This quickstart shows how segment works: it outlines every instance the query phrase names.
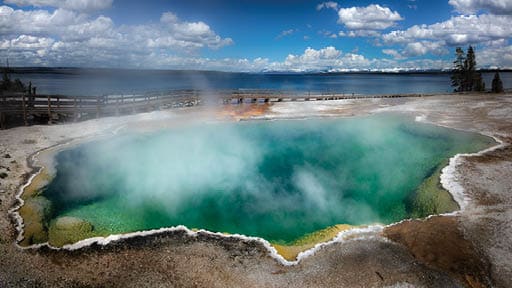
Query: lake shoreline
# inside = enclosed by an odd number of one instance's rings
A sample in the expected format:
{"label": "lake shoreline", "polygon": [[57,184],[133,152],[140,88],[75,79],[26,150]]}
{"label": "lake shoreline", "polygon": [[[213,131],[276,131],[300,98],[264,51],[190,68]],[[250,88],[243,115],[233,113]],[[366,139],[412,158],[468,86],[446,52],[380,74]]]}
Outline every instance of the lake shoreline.
{"label": "lake shoreline", "polygon": [[[437,105],[444,102],[450,102],[454,106],[460,105],[462,103],[462,107],[470,108],[471,105],[483,105],[474,99],[480,97],[480,101],[483,97],[484,101],[489,101],[486,97],[491,97],[495,98],[494,102],[487,103],[487,105],[494,109],[491,112],[501,108],[496,108],[497,104],[493,103],[495,102],[499,104],[503,101],[509,101],[507,96],[497,96],[486,94],[479,95],[471,95],[455,96],[451,95],[443,96],[432,96],[436,99],[415,99],[381,99],[377,100],[373,99],[349,100],[331,101],[328,103],[317,102],[313,103],[287,103],[272,105],[266,108],[265,114],[260,111],[254,115],[251,114],[251,109],[244,111],[241,113],[234,112],[229,115],[222,114],[223,111],[218,111],[212,112],[216,119],[221,119],[225,117],[231,118],[237,120],[249,119],[278,118],[290,116],[290,113],[282,112],[287,110],[297,117],[328,117],[333,116],[340,117],[349,117],[355,115],[363,115],[367,113],[372,113],[390,111],[405,113],[417,116],[426,115],[425,119],[429,122],[434,122],[433,124],[442,126],[446,125],[447,127],[465,130],[471,130],[475,132],[483,132],[490,135],[495,136],[495,138],[503,139],[504,144],[494,150],[483,153],[485,155],[495,153],[500,153],[497,150],[505,148],[510,142],[506,139],[512,134],[509,127],[500,128],[496,131],[492,129],[494,124],[488,124],[485,128],[485,121],[490,122],[489,119],[485,119],[485,117],[481,117],[482,123],[474,123],[473,126],[477,126],[482,124],[482,127],[471,127],[471,123],[458,123],[453,121],[453,119],[447,119],[446,115],[445,113],[445,118],[431,119],[432,115],[434,116],[439,115],[443,115],[443,111],[438,111],[444,107],[433,107],[428,104],[433,104],[437,101]],[[57,140],[65,141],[61,138],[67,139],[71,139],[86,135],[92,136],[98,134],[98,132],[103,133],[110,133],[119,129],[124,129],[125,125],[131,121],[135,123],[135,129],[140,129],[140,131],[149,131],[145,129],[154,129],[154,119],[166,120],[177,116],[174,115],[170,116],[167,114],[180,114],[180,117],[184,115],[186,116],[190,113],[199,114],[207,117],[202,119],[210,119],[208,117],[212,116],[211,112],[198,108],[194,108],[190,109],[185,109],[178,111],[165,111],[146,114],[142,114],[117,118],[107,118],[74,124],[68,124],[56,126],[44,126],[22,127],[5,131],[10,135],[14,137],[17,135],[18,139],[9,141],[6,142],[12,142],[11,144],[5,143],[3,138],[0,147],[12,154],[13,158],[15,158],[19,167],[16,167],[19,169],[10,169],[21,172],[19,175],[13,177],[9,177],[11,181],[11,187],[20,187],[22,182],[21,180],[29,167],[25,164],[21,164],[26,157],[26,153],[37,146],[42,149],[49,146]],[[306,264],[300,264],[299,267],[302,267],[307,264],[313,262],[321,263],[326,260],[317,254],[325,254],[325,251],[335,249],[338,247],[347,247],[353,245],[357,246],[360,245],[370,245],[367,243],[374,243],[371,245],[390,245],[387,252],[384,252],[384,254],[394,249],[399,249],[399,247],[393,247],[397,244],[388,243],[389,240],[379,235],[379,233],[375,233],[364,239],[347,241],[351,243],[338,242],[334,243],[328,247],[321,246],[316,252],[314,256],[304,259]],[[489,279],[493,279],[493,275],[492,270],[488,273],[492,275],[480,275],[476,273],[470,277],[461,276],[462,278],[457,277],[457,271],[445,271],[442,269],[445,276],[438,275],[436,279],[440,279],[448,275],[457,279],[457,281],[463,282],[474,281],[485,284],[485,277],[489,276]],[[30,259],[33,252],[24,252],[18,248],[8,249],[5,247],[1,248],[15,258],[14,262],[22,261],[18,263],[23,266],[23,259]],[[456,213],[452,216],[441,216],[441,218],[452,217],[459,219],[465,219],[465,217],[471,218],[474,208],[473,200],[470,200],[467,210],[461,211],[461,213]],[[37,143],[17,145],[13,145],[13,143],[22,142],[25,140],[22,135],[33,135],[27,131],[34,131],[36,135],[41,136],[35,141]],[[439,217],[431,217],[425,220],[414,220],[401,222],[394,225],[390,225],[390,227],[398,227],[408,225],[417,226],[421,226],[421,224],[403,224],[406,223],[419,223],[433,221],[431,219],[436,219]],[[423,258],[416,256],[425,263],[426,266],[421,269],[425,269],[422,273],[435,273],[428,268],[430,264],[434,267],[440,266],[434,261],[429,261],[434,263],[428,263],[429,258],[421,259]],[[456,175],[462,166],[464,165],[467,157],[461,156],[457,163],[454,166],[454,171]],[[1,223],[2,225],[2,230],[7,229],[11,231],[9,239],[15,239],[15,238],[12,232],[12,225],[6,225],[4,218]],[[400,237],[388,236],[396,242],[400,243],[405,246],[407,246],[407,242]],[[253,265],[264,265],[262,264],[254,264],[253,262],[263,261],[264,262],[268,261],[258,260],[250,257],[244,260],[253,263]],[[504,113],[499,120],[511,120],[507,113]],[[53,253],[61,255],[62,253],[66,254],[66,252],[60,252],[57,251],[53,252],[35,252],[38,255],[41,253]],[[102,125],[101,121],[106,122],[110,122],[109,124],[98,131],[98,127]],[[461,118],[469,117],[467,112],[459,112]],[[136,240],[122,240],[116,239],[116,243],[130,242]],[[125,247],[126,251],[138,250],[136,247]],[[9,240],[0,239],[3,246],[11,241]],[[244,239],[240,238],[239,241],[246,242],[252,242],[252,239]],[[2,209],[4,209],[5,204],[4,195],[2,195]],[[166,232],[155,236],[156,238],[163,237],[161,234],[169,234]],[[208,236],[203,236],[207,238],[210,237],[216,238],[218,235],[212,235]],[[492,256],[484,255],[491,260],[485,260],[487,261],[492,261]],[[45,262],[44,257],[39,256],[40,261]],[[13,279],[21,275],[14,273],[17,275],[11,275]],[[162,129],[168,124],[160,123]],[[448,230],[453,229],[453,223],[449,221],[451,226]],[[78,265],[77,260],[68,259]],[[415,282],[409,279],[406,282],[422,283],[421,282]],[[400,235],[406,235],[406,232],[397,232],[398,234],[403,233]],[[73,130],[77,130],[78,127],[82,128],[81,131],[71,131]],[[207,240],[204,245],[209,246],[209,240]],[[287,273],[278,273],[270,275],[281,275]],[[77,250],[72,254],[80,253],[81,250]],[[235,253],[235,251],[227,251],[224,253]],[[111,243],[106,246],[114,245],[114,246],[119,244]],[[475,109],[479,109],[485,107],[487,107],[484,105]],[[29,274],[34,276],[30,271],[25,271]],[[12,190],[7,192],[12,196]],[[384,230],[388,230],[392,228],[385,227]],[[196,235],[192,238],[202,238]],[[55,282],[48,280],[48,283],[55,283]],[[461,108],[455,106],[455,110]],[[8,203],[12,203],[12,197]],[[90,247],[98,247],[96,244]],[[460,185],[465,186],[465,182]],[[198,245],[203,245],[201,241]],[[321,274],[321,270],[316,272]],[[195,277],[191,273],[190,277]],[[71,276],[75,273],[70,272]],[[79,255],[75,258],[81,258]],[[79,282],[83,284],[88,282]],[[20,259],[16,260],[19,255]],[[260,106],[258,110],[262,110]],[[448,120],[452,120],[452,122],[448,122]],[[218,241],[222,242],[225,240],[220,240]],[[478,250],[482,250],[480,246]],[[401,255],[406,258],[407,257],[399,253]],[[261,267],[259,268],[263,269],[266,267]],[[1,277],[0,281],[4,281]],[[88,281],[84,279],[80,281]],[[101,281],[101,279],[97,279],[97,281]],[[102,282],[94,282],[98,284]],[[459,177],[459,174],[454,176]],[[463,127],[467,125],[470,127]],[[198,234],[205,234],[202,232]],[[1,269],[7,268],[6,266]],[[138,238],[136,235],[134,238]],[[222,254],[222,251],[218,252]],[[177,255],[181,255],[179,252]],[[196,277],[200,277],[197,274]],[[74,278],[70,276],[70,279]],[[263,281],[265,280],[261,279],[259,280]],[[180,232],[175,232],[179,234]],[[419,279],[414,280],[419,281]],[[461,229],[456,227],[454,228]],[[510,106],[510,102],[508,102]],[[70,258],[74,258],[74,256]],[[301,276],[299,275],[295,277]],[[301,109],[294,109],[299,108]]]}

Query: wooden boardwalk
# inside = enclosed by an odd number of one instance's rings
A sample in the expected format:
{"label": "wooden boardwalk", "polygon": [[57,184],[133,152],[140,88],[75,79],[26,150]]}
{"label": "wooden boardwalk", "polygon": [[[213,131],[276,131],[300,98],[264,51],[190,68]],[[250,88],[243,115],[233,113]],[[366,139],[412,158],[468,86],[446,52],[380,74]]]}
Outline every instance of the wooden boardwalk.
{"label": "wooden boardwalk", "polygon": [[203,91],[198,90],[175,90],[165,93],[154,93],[123,95],[89,96],[39,95],[28,93],[6,93],[0,94],[0,128],[5,129],[11,121],[18,121],[25,125],[35,122],[40,123],[51,123],[67,121],[74,121],[109,116],[129,114],[165,109],[194,106],[204,103],[219,105],[253,103],[263,103],[293,101],[319,101],[347,99],[387,98],[408,97],[419,97],[426,96],[419,94],[397,95],[381,95],[369,96],[349,94],[329,93],[298,93],[282,91],[266,90]]}

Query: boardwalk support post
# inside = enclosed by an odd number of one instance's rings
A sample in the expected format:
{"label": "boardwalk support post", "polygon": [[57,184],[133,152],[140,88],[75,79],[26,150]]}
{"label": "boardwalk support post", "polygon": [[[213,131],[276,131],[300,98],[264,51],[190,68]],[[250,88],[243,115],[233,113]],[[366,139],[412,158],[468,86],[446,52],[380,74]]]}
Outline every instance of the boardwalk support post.
{"label": "boardwalk support post", "polygon": [[51,106],[51,96],[49,95],[47,96],[48,108],[48,124],[52,124]]}
{"label": "boardwalk support post", "polygon": [[24,125],[27,126],[28,126],[27,115],[27,110],[26,112],[27,107],[26,106],[25,93],[23,93],[22,96],[22,105],[23,115]]}
{"label": "boardwalk support post", "polygon": [[120,112],[119,114],[119,97],[116,97],[116,111],[115,109],[116,116],[119,116]]}
{"label": "boardwalk support post", "polygon": [[[0,114],[0,129],[6,129],[6,112],[1,111]],[[5,108],[7,107],[6,102],[6,96],[2,93],[4,92],[0,92],[2,96],[3,100],[3,107]]]}
{"label": "boardwalk support post", "polygon": [[73,98],[73,107],[74,105],[73,114],[74,114],[73,117],[75,122],[76,122],[78,117],[77,106],[77,100],[76,96],[74,97]]}
{"label": "boardwalk support post", "polygon": [[0,130],[6,129],[5,117],[5,113],[4,112],[0,112]]}
{"label": "boardwalk support post", "polygon": [[100,96],[97,96],[96,99],[97,100],[96,103],[97,101],[96,106],[96,118],[99,118],[100,116]]}

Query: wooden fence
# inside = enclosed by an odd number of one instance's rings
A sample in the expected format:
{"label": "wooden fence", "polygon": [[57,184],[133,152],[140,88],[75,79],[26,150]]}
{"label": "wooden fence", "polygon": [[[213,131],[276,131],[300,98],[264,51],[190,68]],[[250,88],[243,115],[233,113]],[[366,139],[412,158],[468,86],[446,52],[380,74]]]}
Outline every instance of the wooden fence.
{"label": "wooden fence", "polygon": [[17,119],[27,126],[34,119],[39,119],[39,123],[47,120],[49,124],[59,121],[86,119],[97,117],[119,115],[164,109],[193,106],[206,102],[216,105],[221,104],[264,103],[272,102],[295,101],[333,100],[346,99],[375,98],[416,97],[425,96],[420,94],[400,95],[383,95],[369,96],[329,92],[317,93],[306,92],[300,93],[285,91],[263,90],[204,91],[196,90],[176,90],[164,93],[127,94],[97,96],[36,95],[32,93],[6,93],[0,94],[0,126],[3,130],[7,125],[8,119]]}
{"label": "wooden fence", "polygon": [[86,96],[44,95],[36,95],[25,93],[9,93],[0,94],[0,126],[5,129],[8,117],[15,117],[22,118],[25,125],[29,125],[29,118],[47,118],[49,123],[59,120],[67,120],[71,119],[75,121],[83,118],[87,119],[97,117],[143,112],[159,109],[181,107],[198,105],[200,100],[197,91],[189,90],[181,90],[166,94],[160,93],[137,94],[129,95]]}

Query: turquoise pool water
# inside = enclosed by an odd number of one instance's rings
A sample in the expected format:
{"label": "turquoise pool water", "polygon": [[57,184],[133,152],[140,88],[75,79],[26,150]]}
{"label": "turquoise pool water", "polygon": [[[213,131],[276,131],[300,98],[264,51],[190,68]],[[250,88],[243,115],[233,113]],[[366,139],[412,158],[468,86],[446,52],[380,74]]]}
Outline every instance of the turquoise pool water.
{"label": "turquoise pool water", "polygon": [[478,151],[494,143],[492,139],[479,135],[419,123],[400,115],[384,114],[343,119],[317,119],[222,123],[194,125],[146,134],[127,134],[104,140],[86,143],[57,154],[57,174],[43,193],[53,204],[53,217],[72,216],[88,220],[99,235],[127,232],[179,225],[219,232],[235,233],[261,237],[277,243],[288,243],[308,233],[336,224],[352,224],[391,223],[409,217],[413,211],[411,199],[419,185],[444,161],[457,153]]}

